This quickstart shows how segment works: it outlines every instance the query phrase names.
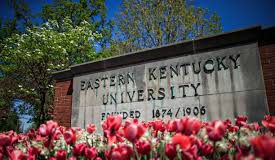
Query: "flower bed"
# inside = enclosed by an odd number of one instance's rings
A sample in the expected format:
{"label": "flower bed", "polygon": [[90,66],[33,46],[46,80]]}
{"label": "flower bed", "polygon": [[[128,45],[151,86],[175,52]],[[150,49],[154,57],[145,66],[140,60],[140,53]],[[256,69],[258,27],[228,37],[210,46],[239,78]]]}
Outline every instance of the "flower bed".
{"label": "flower bed", "polygon": [[11,131],[0,133],[0,159],[5,159],[9,158],[13,160],[29,159],[49,159],[53,160],[76,159],[112,159],[116,160],[133,159],[192,159],[196,160],[207,159],[253,159],[257,158],[268,159],[275,159],[275,117],[265,116],[262,122],[264,127],[260,127],[258,123],[247,123],[247,118],[243,116],[238,116],[234,124],[229,120],[222,121],[202,122],[198,119],[187,117],[168,121],[167,123],[161,120],[156,120],[148,122],[140,122],[136,119],[128,119],[123,124],[121,116],[110,116],[102,124],[104,136],[101,136],[94,133],[96,129],[94,124],[89,124],[86,129],[74,128],[67,128],[60,126],[54,121],[49,121],[45,124],[41,125],[38,130],[31,129],[25,134],[17,134]]}

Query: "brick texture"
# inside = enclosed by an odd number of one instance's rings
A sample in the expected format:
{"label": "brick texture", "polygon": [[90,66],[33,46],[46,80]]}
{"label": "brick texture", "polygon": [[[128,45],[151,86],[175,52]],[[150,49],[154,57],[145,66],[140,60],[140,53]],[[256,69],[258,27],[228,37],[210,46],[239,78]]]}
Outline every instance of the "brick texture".
{"label": "brick texture", "polygon": [[73,84],[72,80],[69,80],[65,81],[57,81],[55,85],[55,94],[54,103],[53,120],[58,122],[59,124],[64,126],[69,127],[71,126],[71,122],[72,104],[72,86]]}
{"label": "brick texture", "polygon": [[264,45],[259,47],[262,66],[265,84],[267,98],[269,109],[271,115],[275,115],[275,43],[267,45]]}

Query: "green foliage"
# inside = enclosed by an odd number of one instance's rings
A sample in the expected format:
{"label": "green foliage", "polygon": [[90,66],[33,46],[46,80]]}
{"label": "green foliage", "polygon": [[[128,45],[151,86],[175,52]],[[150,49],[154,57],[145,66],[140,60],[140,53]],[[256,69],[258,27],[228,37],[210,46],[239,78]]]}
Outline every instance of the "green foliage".
{"label": "green foliage", "polygon": [[100,42],[98,43],[102,46],[100,47],[105,47],[109,42],[111,38],[112,26],[112,22],[106,19],[106,12],[107,10],[105,6],[105,0],[81,0],[77,2],[70,0],[54,0],[53,3],[44,5],[41,14],[40,12],[41,18],[45,21],[52,20],[56,20],[59,25],[61,25],[62,24],[65,17],[69,18],[72,22],[72,25],[75,26],[79,25],[82,21],[86,21],[91,24],[92,27],[90,28],[92,32],[97,32],[101,34],[102,34],[102,38]]}
{"label": "green foliage", "polygon": [[95,46],[95,41],[100,39],[101,35],[97,33],[93,33],[90,28],[92,27],[89,22],[84,21],[79,24],[79,26],[74,26],[70,19],[65,18],[62,25],[60,25],[55,21],[50,20],[45,24],[40,27],[34,27],[31,29],[27,29],[26,34],[14,34],[9,38],[4,41],[0,58],[0,70],[6,79],[9,78],[13,80],[17,86],[12,91],[14,92],[15,98],[23,100],[26,104],[21,106],[32,107],[28,109],[25,108],[20,111],[26,111],[33,116],[34,120],[38,125],[50,117],[47,116],[48,110],[52,104],[53,92],[53,81],[51,73],[56,70],[64,69],[71,65],[95,59],[97,57],[95,51],[94,44]]}
{"label": "green foliage", "polygon": [[18,132],[20,128],[20,123],[19,118],[17,114],[11,106],[13,106],[13,95],[11,92],[12,87],[5,87],[8,86],[12,86],[13,82],[12,80],[8,78],[4,78],[0,75],[0,116],[0,131],[14,130]]}
{"label": "green foliage", "polygon": [[[16,85],[16,81],[10,77],[5,75],[9,74],[7,73],[8,67],[7,66],[3,67],[6,62],[0,61],[0,64],[2,67],[0,67],[0,113],[1,111],[0,118],[0,130],[4,131],[5,130],[9,130],[14,129],[19,132],[20,123],[18,115],[17,117],[17,112],[14,111],[14,101],[16,96],[14,90]],[[32,27],[32,23],[31,21],[33,17],[27,4],[22,0],[7,0],[8,3],[12,9],[14,17],[10,19],[0,19],[0,52],[1,52],[4,45],[3,44],[6,38],[10,37],[12,34],[16,33],[20,33],[24,32],[25,28],[28,27]]]}
{"label": "green foliage", "polygon": [[[53,101],[53,81],[51,73],[56,70],[64,69],[71,65],[88,61],[109,56],[111,54],[95,54],[95,45],[98,44],[97,49],[103,48],[108,44],[111,37],[112,22],[106,19],[106,9],[104,0],[82,0],[78,2],[67,0],[55,0],[51,3],[43,5],[41,13],[35,15],[31,12],[30,8],[26,2],[22,0],[8,0],[9,4],[12,9],[14,17],[10,19],[0,20],[0,93],[0,107],[6,118],[2,118],[0,128],[8,128],[3,126],[2,123],[9,124],[8,121],[12,121],[11,117],[18,118],[13,116],[17,112],[13,112],[14,102],[17,99],[23,102],[20,106],[19,113],[33,116],[32,122],[37,125],[50,118],[49,112],[51,112]],[[41,18],[45,23],[41,25],[35,24],[35,18]]]}
{"label": "green foliage", "polygon": [[10,108],[0,108],[1,113],[2,115],[0,117],[0,132],[9,131],[9,130],[13,130],[17,132],[21,131],[20,130],[20,127],[21,123],[18,116],[16,112],[11,110],[6,110]]}
{"label": "green foliage", "polygon": [[185,40],[210,35],[214,33],[221,32],[221,28],[220,17],[216,13],[212,13],[206,9],[193,6],[184,0],[146,0],[142,1],[136,0],[123,0],[121,10],[116,21],[116,24],[118,28],[117,37],[114,45],[117,46],[117,52],[123,53],[145,48],[150,48]]}
{"label": "green foliage", "polygon": [[5,38],[11,36],[11,34],[17,32],[16,25],[16,20],[14,19],[12,20],[8,20],[4,22],[1,19],[0,22],[0,27],[1,25],[0,34],[0,42],[2,43]]}

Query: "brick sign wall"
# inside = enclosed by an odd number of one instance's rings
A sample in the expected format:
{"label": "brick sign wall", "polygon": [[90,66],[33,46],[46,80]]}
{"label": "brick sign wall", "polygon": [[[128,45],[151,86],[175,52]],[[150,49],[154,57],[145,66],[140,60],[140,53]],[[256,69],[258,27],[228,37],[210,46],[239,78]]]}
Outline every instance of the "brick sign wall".
{"label": "brick sign wall", "polygon": [[269,112],[273,115],[275,115],[275,44],[268,44],[270,45],[265,45],[260,47],[261,59],[263,71],[265,85],[267,98],[268,100]]}
{"label": "brick sign wall", "polygon": [[72,80],[66,80],[64,81],[57,81],[55,85],[55,91],[54,106],[54,110],[53,114],[54,118],[55,121],[59,122],[59,124],[64,126],[69,127],[71,126],[71,122],[72,104],[72,84],[73,86]]}
{"label": "brick sign wall", "polygon": [[[204,120],[208,120],[218,118],[232,118],[237,114],[241,114],[250,115],[250,120],[257,120],[263,115],[268,113],[266,98],[267,98],[270,113],[274,115],[274,86],[275,82],[274,73],[274,46],[267,33],[259,39],[259,33],[264,32],[258,27],[252,28],[202,39],[196,40],[192,43],[186,42],[165,47],[96,62],[72,67],[68,70],[55,73],[56,83],[54,119],[64,125],[68,125],[84,127],[88,123],[92,122],[97,124],[109,114],[121,114],[128,117],[135,117],[147,120],[154,118],[172,118],[177,117],[176,114],[196,116]],[[190,66],[190,74],[185,77],[188,79],[179,79],[179,74],[186,74],[184,64]],[[202,63],[201,73],[196,74],[193,69],[193,63]],[[130,58],[130,64],[123,64],[127,58]],[[260,40],[269,41],[268,43],[259,43]],[[273,33],[275,29],[270,29],[267,31]],[[251,59],[251,55],[253,63],[244,60]],[[254,74],[249,74],[250,69],[252,70]],[[260,63],[262,64],[263,73],[261,70]],[[256,111],[261,114],[252,113]],[[197,50],[193,50],[194,46]],[[134,103],[130,103],[131,99]],[[173,96],[178,98],[173,99]]]}

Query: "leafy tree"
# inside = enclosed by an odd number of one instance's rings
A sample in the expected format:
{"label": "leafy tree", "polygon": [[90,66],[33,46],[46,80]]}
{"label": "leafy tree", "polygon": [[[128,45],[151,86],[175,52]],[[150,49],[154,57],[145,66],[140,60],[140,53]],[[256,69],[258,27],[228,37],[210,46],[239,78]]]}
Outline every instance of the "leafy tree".
{"label": "leafy tree", "polygon": [[[32,120],[36,125],[51,117],[47,114],[51,108],[53,100],[53,91],[52,87],[53,83],[51,76],[52,71],[66,68],[70,65],[108,56],[105,54],[95,54],[95,44],[101,44],[102,48],[108,43],[111,36],[111,22],[106,20],[106,8],[103,0],[82,0],[77,2],[66,0],[54,0],[52,3],[44,5],[41,13],[37,15],[32,14],[27,3],[23,0],[7,0],[12,8],[14,17],[0,22],[1,26],[0,31],[0,83],[4,85],[0,85],[0,110],[4,113],[0,122],[1,128],[8,128],[1,124],[9,124],[8,121],[12,122],[11,117],[17,118],[14,109],[14,101],[18,99],[26,102],[20,106],[21,114],[25,114],[34,115]],[[35,25],[35,18],[41,19],[46,23],[41,27]],[[12,128],[15,126],[10,123]],[[92,35],[88,36],[91,32]]]}
{"label": "leafy tree", "polygon": [[12,87],[5,87],[8,86],[13,86],[13,81],[10,79],[6,78],[2,78],[2,76],[0,76],[0,117],[0,132],[4,131],[11,130],[19,131],[20,123],[18,115],[14,108],[12,107],[14,103],[13,94],[11,94]]}
{"label": "leafy tree", "polygon": [[19,32],[16,27],[17,27],[16,20],[17,19],[9,19],[5,21],[4,22],[1,18],[0,20],[0,40],[1,44],[3,42],[5,38],[9,37],[13,33]]}
{"label": "leafy tree", "polygon": [[[0,130],[2,131],[14,129],[13,130],[19,131],[20,123],[19,117],[18,117],[16,109],[14,107],[16,96],[15,92],[16,88],[14,87],[16,83],[12,78],[6,75],[10,73],[4,72],[6,69],[6,67],[1,67],[6,63],[0,60],[0,113],[1,111],[0,118]],[[13,33],[23,33],[26,27],[32,27],[32,22],[31,22],[33,17],[31,13],[28,5],[22,0],[6,0],[12,9],[14,17],[7,19],[0,19],[0,53],[2,50],[4,45],[3,44],[6,38],[10,37]]]}
{"label": "leafy tree", "polygon": [[120,12],[115,21],[117,28],[117,37],[113,44],[116,52],[122,53],[134,51],[139,49],[155,47],[167,44],[208,35],[222,31],[220,17],[216,13],[212,13],[206,9],[194,6],[184,0],[142,0],[144,1],[136,0],[123,0],[122,3]]}
{"label": "leafy tree", "polygon": [[70,65],[87,61],[92,60],[97,57],[95,53],[95,46],[94,48],[95,41],[101,38],[101,34],[94,33],[90,30],[91,26],[89,22],[83,21],[76,27],[69,18],[65,18],[61,25],[55,21],[49,21],[40,27],[33,27],[32,29],[28,29],[25,34],[15,34],[5,40],[3,44],[3,49],[0,54],[0,70],[3,76],[1,77],[12,79],[16,85],[14,91],[13,89],[14,98],[22,100],[27,104],[21,106],[29,108],[23,108],[22,111],[26,111],[33,116],[33,120],[38,125],[50,118],[47,114],[52,103],[53,93],[53,80],[51,75],[52,71],[66,68]]}
{"label": "leafy tree", "polygon": [[12,110],[9,109],[11,108],[2,108],[2,106],[1,106],[0,110],[2,114],[0,116],[0,123],[1,127],[0,128],[0,132],[6,131],[13,130],[17,132],[20,132],[21,131],[20,127],[21,123],[18,116],[16,111]]}
{"label": "leafy tree", "polygon": [[105,5],[105,0],[81,0],[78,2],[70,0],[54,0],[51,4],[47,4],[43,6],[42,12],[40,14],[41,18],[45,21],[51,20],[55,20],[57,21],[59,25],[63,23],[63,19],[66,17],[70,19],[72,21],[72,25],[75,26],[79,25],[82,21],[86,21],[90,23],[92,27],[91,26],[91,31],[100,33],[102,36],[102,40],[98,43],[104,48],[108,44],[111,38],[112,26],[112,22],[108,20],[107,21],[106,15],[107,9]]}
{"label": "leafy tree", "polygon": [[[14,17],[8,19],[4,19],[0,18],[0,43],[2,44],[4,40],[8,37],[9,37],[14,33],[20,33],[24,32],[26,27],[30,28],[33,26],[32,21],[33,16],[27,3],[22,0],[6,0],[11,7],[14,15]],[[1,44],[0,46],[1,48]]]}

